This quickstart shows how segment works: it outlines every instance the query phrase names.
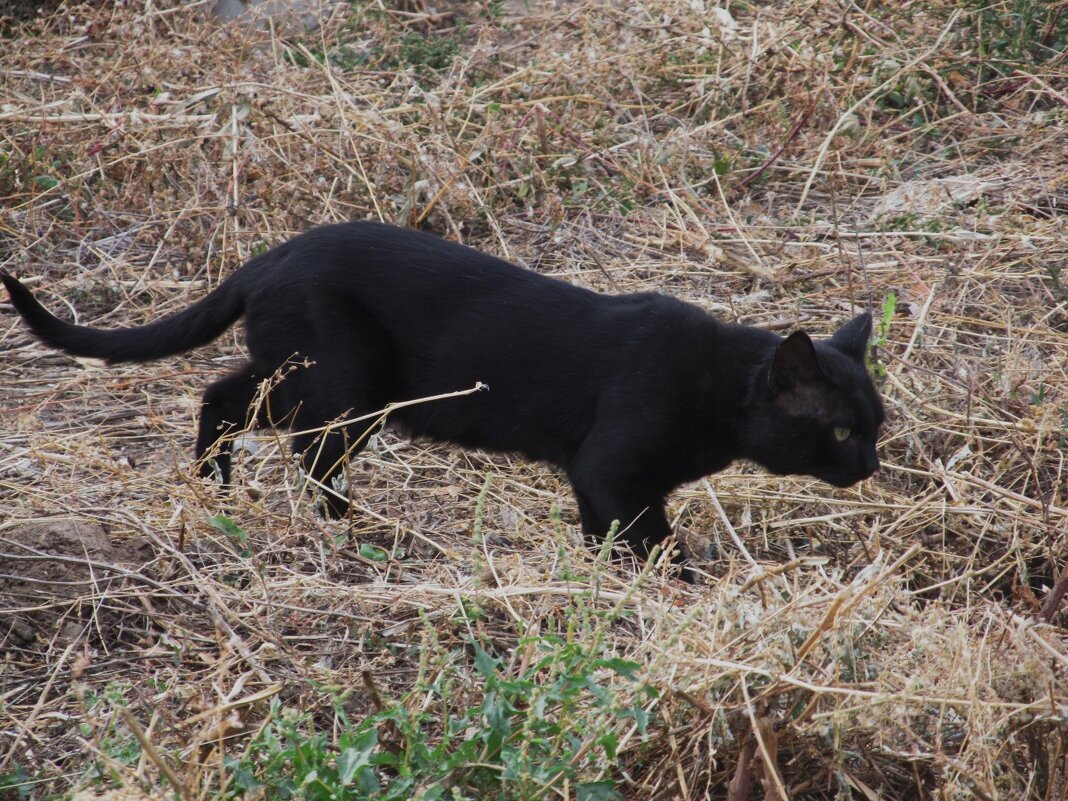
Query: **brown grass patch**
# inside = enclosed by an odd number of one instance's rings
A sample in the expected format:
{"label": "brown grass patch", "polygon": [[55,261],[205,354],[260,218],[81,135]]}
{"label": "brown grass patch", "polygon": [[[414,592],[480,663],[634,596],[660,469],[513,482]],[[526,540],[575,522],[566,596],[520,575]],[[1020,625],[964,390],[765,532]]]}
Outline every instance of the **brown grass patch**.
{"label": "brown grass patch", "polygon": [[[265,721],[272,696],[336,725],[332,687],[356,720],[380,697],[399,700],[420,686],[420,651],[461,655],[472,637],[508,656],[523,638],[623,604],[598,648],[642,664],[642,682],[656,690],[647,735],[618,722],[619,759],[584,773],[614,778],[625,798],[1065,798],[1068,697],[1064,592],[1068,519],[1068,294],[1065,13],[1051,5],[928,2],[891,6],[821,3],[733,4],[727,17],[701,2],[458,3],[437,11],[416,2],[323,5],[314,30],[295,22],[219,25],[207,4],[68,5],[40,20],[10,24],[0,47],[0,265],[21,275],[48,305],[100,325],[136,324],[187,305],[252,254],[316,223],[366,217],[421,227],[595,289],[668,291],[742,323],[826,333],[854,310],[898,297],[882,353],[888,411],[879,477],[849,491],[766,476],[739,465],[672,498],[676,518],[719,546],[699,588],[594,565],[574,534],[575,508],[559,476],[540,465],[383,436],[353,464],[358,516],[347,528],[314,518],[279,436],[238,461],[239,494],[228,505],[189,469],[198,394],[241,353],[239,331],[196,353],[146,366],[98,367],[36,345],[11,313],[0,320],[0,572],[24,577],[41,545],[25,542],[25,524],[63,518],[106,531],[113,557],[80,554],[90,573],[12,585],[0,609],[0,777],[21,768],[54,793],[92,785],[93,770],[130,785],[159,786],[159,759],[177,768],[189,798],[214,797],[222,782],[221,751],[239,757]],[[204,522],[223,506],[249,537],[243,543]],[[457,696],[479,703],[476,671],[462,662]],[[404,557],[383,563],[367,558],[366,543]],[[594,573],[602,594],[567,576]],[[28,627],[46,609],[54,630]],[[133,748],[137,725],[152,748]],[[557,785],[542,797],[571,797]]]}

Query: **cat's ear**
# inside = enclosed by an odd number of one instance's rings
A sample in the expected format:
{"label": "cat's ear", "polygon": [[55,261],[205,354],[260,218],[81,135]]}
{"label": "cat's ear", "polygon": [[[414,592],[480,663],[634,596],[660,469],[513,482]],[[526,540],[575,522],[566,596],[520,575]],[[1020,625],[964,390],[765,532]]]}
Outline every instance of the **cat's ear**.
{"label": "cat's ear", "polygon": [[817,381],[821,375],[816,352],[812,341],[804,331],[794,331],[778,347],[772,360],[768,376],[769,387],[776,393],[788,392],[802,385],[811,384]]}
{"label": "cat's ear", "polygon": [[841,326],[829,340],[829,344],[840,352],[863,364],[872,330],[872,317],[870,313],[864,312]]}

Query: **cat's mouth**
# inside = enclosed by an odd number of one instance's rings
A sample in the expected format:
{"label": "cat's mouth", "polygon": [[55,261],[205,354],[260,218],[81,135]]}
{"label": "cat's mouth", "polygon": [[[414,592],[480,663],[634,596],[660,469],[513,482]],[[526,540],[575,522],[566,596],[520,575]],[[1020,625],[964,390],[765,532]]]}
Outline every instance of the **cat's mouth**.
{"label": "cat's mouth", "polygon": [[838,488],[847,488],[862,481],[869,476],[858,477],[828,476],[819,476],[820,479]]}
{"label": "cat's mouth", "polygon": [[855,472],[845,473],[837,472],[817,474],[816,477],[825,482],[839,488],[847,488],[869,478],[878,471],[878,464],[873,468],[867,469],[861,473]]}

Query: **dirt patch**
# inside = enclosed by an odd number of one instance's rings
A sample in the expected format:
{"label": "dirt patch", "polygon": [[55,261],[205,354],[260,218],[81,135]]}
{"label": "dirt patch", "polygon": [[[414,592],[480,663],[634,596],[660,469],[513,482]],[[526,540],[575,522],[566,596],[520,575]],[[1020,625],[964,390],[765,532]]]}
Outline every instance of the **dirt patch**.
{"label": "dirt patch", "polygon": [[6,17],[8,21],[23,22],[31,20],[39,17],[43,18],[52,14],[60,5],[59,0],[5,0],[0,3],[0,31],[4,30],[3,21]]}
{"label": "dirt patch", "polygon": [[138,787],[125,786],[118,789],[104,791],[103,794],[98,795],[92,790],[82,790],[73,796],[69,801],[154,801],[162,796],[149,795]]}
{"label": "dirt patch", "polygon": [[0,574],[0,648],[17,645],[24,647],[34,642],[75,639],[98,611],[100,600],[121,574],[116,565],[116,548],[106,530],[97,523],[75,519],[56,519],[19,525],[0,532],[0,558],[4,567]]}
{"label": "dirt patch", "polygon": [[72,797],[72,801],[152,801],[161,797],[157,795],[150,795],[135,787],[125,786],[118,789],[106,791],[99,795],[92,791],[80,791]]}

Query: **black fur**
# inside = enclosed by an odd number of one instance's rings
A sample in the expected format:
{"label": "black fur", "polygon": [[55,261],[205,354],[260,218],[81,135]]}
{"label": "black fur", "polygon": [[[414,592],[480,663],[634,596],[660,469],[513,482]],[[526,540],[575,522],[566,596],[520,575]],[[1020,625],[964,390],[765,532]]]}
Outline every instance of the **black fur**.
{"label": "black fur", "polygon": [[[884,410],[863,364],[872,322],[865,313],[844,324],[830,340],[813,342],[802,331],[783,338],[764,330],[719,322],[697,307],[660,294],[603,295],[579,288],[420,232],[365,221],[316,228],[250,260],[209,295],[180,313],[136,329],[98,330],[63,322],[46,311],[14,277],[2,275],[14,306],[41,340],[74,355],[104,358],[110,362],[145,361],[185,351],[211,341],[243,315],[250,361],[246,366],[207,388],[195,451],[204,475],[212,474],[211,452],[224,483],[230,481],[229,433],[243,426],[261,382],[280,371],[255,423],[310,430],[341,417],[368,414],[392,402],[457,391],[485,382],[487,391],[398,409],[391,418],[411,433],[493,451],[513,451],[560,466],[571,480],[586,533],[603,537],[615,519],[622,523],[621,537],[641,556],[670,533],[663,500],[678,485],[720,470],[736,459],[751,459],[775,474],[809,474],[842,488],[871,476],[878,467],[875,445]],[[360,447],[337,430],[324,436],[297,434],[293,444],[313,478],[326,483],[342,471],[346,450]],[[328,497],[331,513],[343,515],[348,505]]]}

